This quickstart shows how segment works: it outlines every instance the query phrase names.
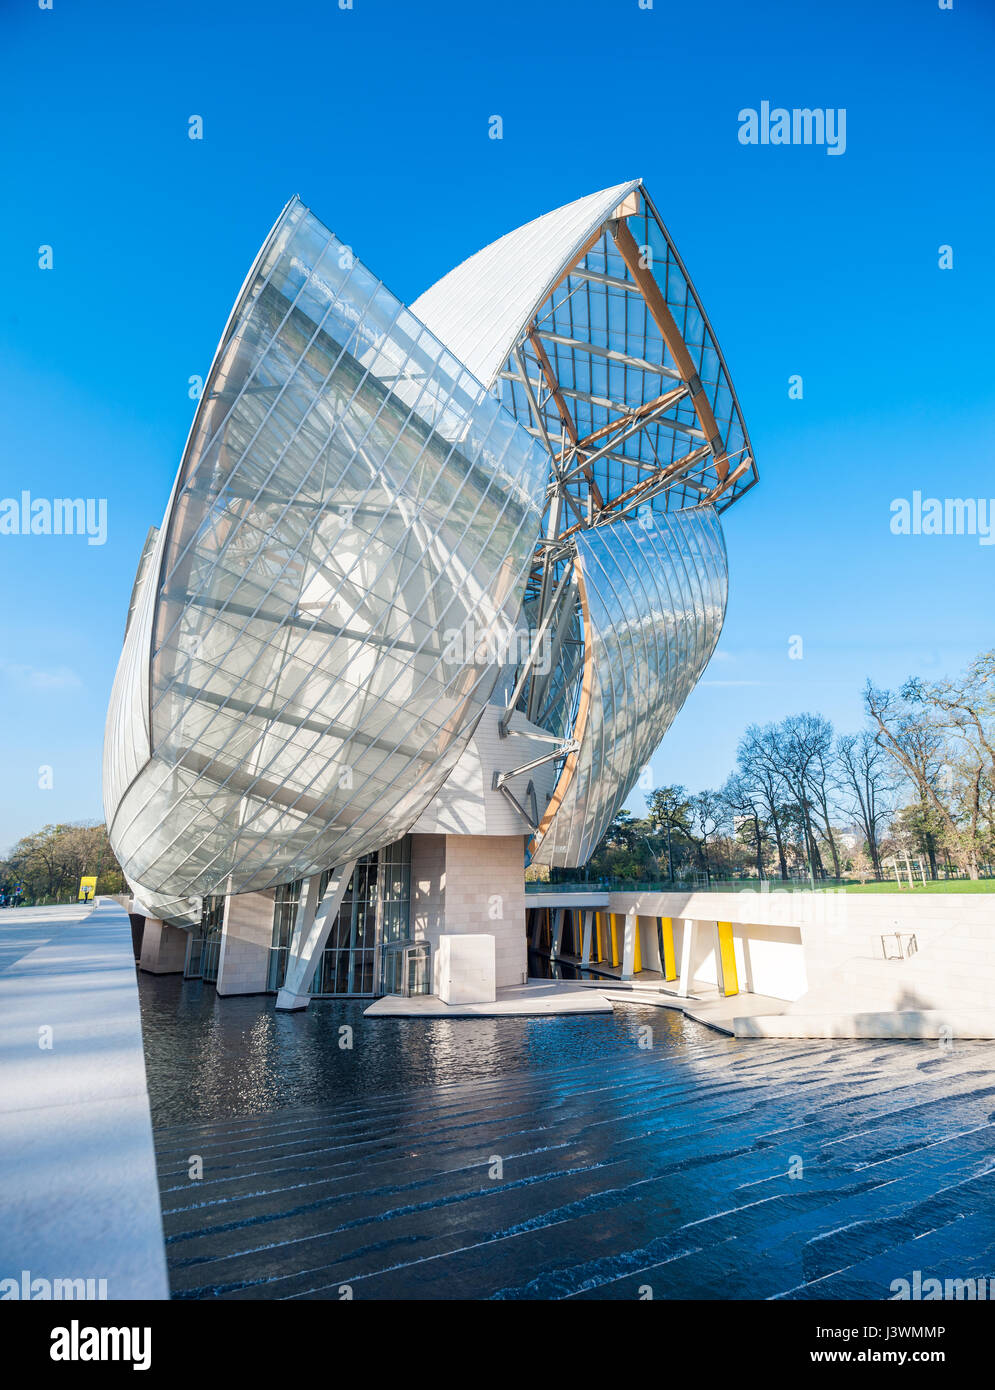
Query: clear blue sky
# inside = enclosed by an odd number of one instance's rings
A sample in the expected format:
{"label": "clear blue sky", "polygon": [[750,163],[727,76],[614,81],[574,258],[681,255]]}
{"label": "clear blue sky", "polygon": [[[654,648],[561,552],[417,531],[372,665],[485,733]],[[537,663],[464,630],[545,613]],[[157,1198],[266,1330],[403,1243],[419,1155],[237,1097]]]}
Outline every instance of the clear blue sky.
{"label": "clear blue sky", "polygon": [[[656,777],[699,787],[722,781],[746,723],[816,709],[846,728],[860,724],[860,686],[955,669],[991,643],[994,551],[971,537],[893,537],[888,526],[894,497],[994,495],[992,72],[995,44],[993,0],[956,0],[951,12],[931,0],[698,0],[641,10],[635,0],[504,0],[500,5],[362,0],[344,12],[332,0],[136,3],[0,3],[4,215],[0,222],[3,495],[107,497],[110,535],[102,548],[78,538],[0,536],[0,849],[48,820],[101,817],[100,760],[104,715],[137,557],[148,526],[159,522],[192,415],[187,378],[206,371],[229,309],[257,247],[287,198],[296,191],[407,302],[472,250],[551,207],[632,176],[644,177],[686,261],[723,345],[754,441],[761,484],[726,516],[732,593],[721,650],[655,759]],[[738,112],[767,100],[776,106],[847,109],[847,151],[740,145]],[[203,116],[205,140],[188,140],[189,115]],[[54,247],[54,270],[37,269],[39,245]],[[486,138],[490,115],[503,116],[504,141]],[[788,400],[789,375],[803,375],[804,400]],[[804,637],[804,660],[788,661],[790,635]],[[954,247],[954,269],[937,268],[939,245]],[[53,789],[37,788],[39,766],[53,767]]]}

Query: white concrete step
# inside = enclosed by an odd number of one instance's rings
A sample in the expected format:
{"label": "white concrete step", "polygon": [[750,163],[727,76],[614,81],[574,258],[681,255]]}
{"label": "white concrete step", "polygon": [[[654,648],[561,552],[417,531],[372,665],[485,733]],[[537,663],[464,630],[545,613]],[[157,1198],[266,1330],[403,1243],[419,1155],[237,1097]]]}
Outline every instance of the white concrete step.
{"label": "white concrete step", "polygon": [[955,1010],[898,1010],[785,1014],[734,1018],[733,1025],[734,1036],[746,1038],[877,1039],[995,1039],[995,1010]]}

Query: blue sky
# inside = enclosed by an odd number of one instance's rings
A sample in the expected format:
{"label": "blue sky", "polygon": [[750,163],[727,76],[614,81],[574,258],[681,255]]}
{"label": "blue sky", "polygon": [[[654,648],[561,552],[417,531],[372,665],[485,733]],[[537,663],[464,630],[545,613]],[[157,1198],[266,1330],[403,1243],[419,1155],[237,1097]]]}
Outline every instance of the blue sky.
{"label": "blue sky", "polygon": [[[731,576],[728,618],[717,656],[654,760],[655,777],[699,787],[722,782],[745,724],[809,708],[857,728],[862,684],[951,671],[991,644],[994,548],[970,536],[892,536],[890,501],[912,495],[993,497],[993,131],[991,85],[995,16],[990,0],[893,0],[792,3],[638,0],[506,0],[500,5],[359,0],[344,12],[332,0],[147,4],[3,1],[0,102],[5,213],[0,225],[1,495],[106,497],[107,544],[72,537],[0,536],[0,850],[45,821],[101,817],[100,762],[104,715],[137,557],[148,526],[159,522],[193,412],[187,378],[205,373],[231,304],[259,244],[289,195],[297,192],[406,302],[477,247],[553,206],[635,175],[644,177],[688,265],[726,354],[754,442],[762,482],[725,518]],[[773,106],[847,109],[847,151],[739,144],[739,111]],[[487,139],[490,115],[503,116],[504,140]],[[190,115],[204,118],[204,140],[187,139]],[[38,269],[40,245],[53,246],[54,269]],[[938,269],[939,246],[953,246],[953,270]],[[803,376],[804,399],[788,399],[790,375]],[[788,660],[789,637],[804,638],[804,659]],[[38,788],[40,766],[52,767],[52,789]]]}

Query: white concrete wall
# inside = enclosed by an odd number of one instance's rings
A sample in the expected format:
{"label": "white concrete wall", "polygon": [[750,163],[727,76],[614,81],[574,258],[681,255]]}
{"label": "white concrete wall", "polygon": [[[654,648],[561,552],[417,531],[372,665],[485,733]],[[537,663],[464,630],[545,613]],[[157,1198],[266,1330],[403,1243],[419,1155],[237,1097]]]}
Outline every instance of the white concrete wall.
{"label": "white concrete wall", "polygon": [[[549,742],[528,737],[530,730],[548,736],[518,711],[512,713],[511,728],[515,733],[501,738],[498,725],[504,710],[491,704],[486,708],[466,749],[437,795],[412,828],[415,833],[446,833],[467,836],[506,836],[525,835],[530,825],[504,795],[491,785],[494,771],[511,771],[550,752]],[[535,788],[540,817],[549,802],[555,781],[554,763],[550,761],[512,780],[508,785],[515,798],[529,811],[527,789],[530,779]]]}
{"label": "white concrete wall", "polygon": [[[715,919],[694,919],[697,925],[691,950],[691,970],[692,990],[695,984],[716,988],[719,982],[718,944]],[[682,958],[684,934],[688,927],[688,918],[674,922],[678,968]]]}
{"label": "white concrete wall", "polygon": [[790,1001],[795,1000],[806,992],[808,983],[801,928],[789,925],[749,924],[733,923],[733,936],[740,989]]}
{"label": "white concrete wall", "polygon": [[217,994],[224,996],[265,992],[268,985],[268,969],[273,936],[274,892],[265,891],[226,897],[217,982]]}
{"label": "white concrete wall", "polygon": [[[712,941],[711,923],[731,921],[741,988],[792,1002],[792,1012],[839,1010],[863,1011],[935,1009],[992,1010],[995,996],[995,894],[926,894],[775,891],[765,893],[643,892],[611,894],[611,910],[622,913],[634,907],[641,915],[673,918],[676,950],[680,957],[680,925],[686,917],[710,924],[700,934]],[[918,951],[909,959],[885,960],[881,938],[896,932],[916,937]],[[694,973],[701,984],[717,982],[714,950],[705,943],[696,947]]]}
{"label": "white concrete wall", "polygon": [[[806,991],[807,984],[800,928],[796,926],[733,922],[733,934],[739,989],[793,1001]],[[694,977],[702,987],[718,987],[719,973],[716,921],[731,919],[718,915],[714,899],[719,895],[698,894],[694,911],[701,912],[703,902],[710,908],[711,916],[699,916],[692,962]],[[662,971],[655,915],[646,914],[644,901],[640,909],[639,921],[642,965],[645,970]],[[679,970],[682,950],[685,917],[672,917],[676,964]],[[617,913],[623,904],[627,907],[635,897],[644,895],[611,894],[612,907]],[[663,911],[662,917],[672,915]]]}
{"label": "white concrete wall", "polygon": [[654,917],[641,916],[637,918],[640,937],[641,959],[643,969],[662,972],[664,968],[660,955],[658,936],[656,928],[656,921]]}

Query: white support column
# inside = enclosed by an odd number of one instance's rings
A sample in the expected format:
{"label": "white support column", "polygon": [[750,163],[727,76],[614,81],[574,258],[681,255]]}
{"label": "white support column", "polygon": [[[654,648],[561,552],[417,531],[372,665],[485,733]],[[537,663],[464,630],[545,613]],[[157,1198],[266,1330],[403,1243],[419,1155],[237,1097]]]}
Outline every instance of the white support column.
{"label": "white support column", "polygon": [[[713,926],[714,951],[717,987],[719,994],[725,996],[727,988],[726,972],[723,957],[721,941],[721,933],[718,921],[709,925]],[[739,992],[733,988],[732,993]]]}
{"label": "white support column", "polygon": [[300,901],[288,953],[288,962],[284,986],[279,990],[275,1008],[284,1011],[297,1011],[306,1009],[310,1000],[309,989],[315,970],[355,868],[355,859],[333,872],[319,905],[318,898],[319,876],[313,876],[302,884]]}
{"label": "white support column", "polygon": [[621,980],[630,980],[634,978],[635,970],[635,934],[639,930],[637,914],[634,908],[630,908],[626,913],[623,937],[623,944],[621,974]]}
{"label": "white support column", "polygon": [[579,913],[581,924],[581,936],[582,940],[581,961],[583,965],[588,965],[590,961],[593,930],[593,912],[588,909],[581,909]]}
{"label": "white support column", "polygon": [[561,953],[562,945],[562,938],[565,915],[564,908],[556,908],[553,912],[550,960],[555,961]]}
{"label": "white support column", "polygon": [[692,919],[684,919],[682,935],[680,973],[677,994],[681,997],[688,997],[690,990],[696,922]]}

